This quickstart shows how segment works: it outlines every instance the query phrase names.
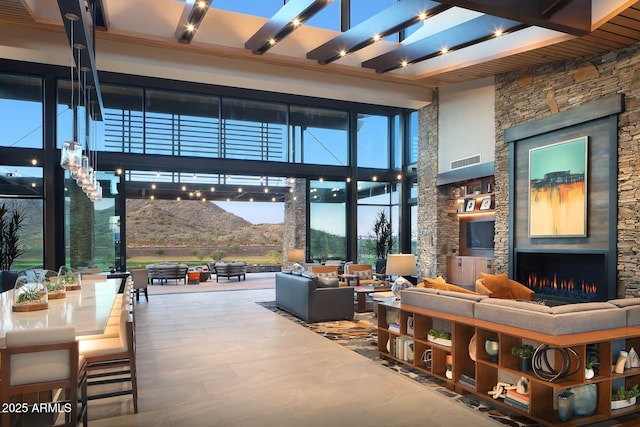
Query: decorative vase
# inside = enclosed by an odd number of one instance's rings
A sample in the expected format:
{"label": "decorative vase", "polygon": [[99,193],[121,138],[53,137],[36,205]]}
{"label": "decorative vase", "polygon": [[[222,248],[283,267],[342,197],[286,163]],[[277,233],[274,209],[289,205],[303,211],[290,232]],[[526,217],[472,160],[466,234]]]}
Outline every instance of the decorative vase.
{"label": "decorative vase", "polygon": [[573,414],[574,398],[574,393],[568,390],[559,394],[557,398],[558,415],[560,420],[563,422],[567,421],[571,418]]}
{"label": "decorative vase", "polygon": [[597,400],[597,384],[588,384],[581,386],[572,388],[571,391],[574,395],[573,402],[573,414],[581,416],[589,416],[596,412]]}
{"label": "decorative vase", "polygon": [[497,363],[498,361],[499,346],[499,342],[497,338],[488,338],[485,342],[485,349],[490,358],[491,362]]}
{"label": "decorative vase", "polygon": [[595,373],[593,369],[591,368],[589,369],[585,369],[585,379],[588,380],[592,379],[595,375]]}
{"label": "decorative vase", "polygon": [[532,370],[532,358],[530,357],[518,357],[517,366],[519,370],[526,372],[528,372]]}

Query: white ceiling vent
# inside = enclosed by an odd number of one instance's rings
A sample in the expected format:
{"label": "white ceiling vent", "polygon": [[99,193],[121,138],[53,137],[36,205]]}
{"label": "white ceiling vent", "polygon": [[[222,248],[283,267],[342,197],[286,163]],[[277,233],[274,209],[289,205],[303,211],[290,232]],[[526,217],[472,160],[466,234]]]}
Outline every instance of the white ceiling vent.
{"label": "white ceiling vent", "polygon": [[480,154],[457,160],[451,161],[450,166],[451,170],[465,167],[477,164],[481,163],[480,162],[481,158]]}

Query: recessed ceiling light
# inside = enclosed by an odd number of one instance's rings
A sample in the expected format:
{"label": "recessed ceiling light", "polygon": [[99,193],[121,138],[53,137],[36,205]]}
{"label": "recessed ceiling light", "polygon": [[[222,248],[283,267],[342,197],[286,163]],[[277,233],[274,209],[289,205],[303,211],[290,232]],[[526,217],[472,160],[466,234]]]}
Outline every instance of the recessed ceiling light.
{"label": "recessed ceiling light", "polygon": [[298,18],[294,18],[292,21],[293,26],[297,27],[301,25],[301,20]]}
{"label": "recessed ceiling light", "polygon": [[341,51],[340,49],[339,55],[342,57],[346,56],[347,53],[346,50],[342,49]]}
{"label": "recessed ceiling light", "polygon": [[181,197],[179,195],[177,198],[177,201],[181,201]]}
{"label": "recessed ceiling light", "polygon": [[267,189],[266,187],[264,190],[265,193],[268,193],[269,191],[268,187]]}
{"label": "recessed ceiling light", "polygon": [[408,66],[408,62],[407,60],[403,60],[400,65],[404,68]]}
{"label": "recessed ceiling light", "polygon": [[351,182],[351,178],[349,177],[347,177],[346,182],[349,182],[347,183]]}
{"label": "recessed ceiling light", "polygon": [[443,47],[440,52],[442,53],[440,54],[445,54],[449,52],[449,49],[445,47]]}
{"label": "recessed ceiling light", "polygon": [[35,164],[36,166],[38,162],[37,159],[35,159],[35,158],[31,160],[31,164],[35,166]]}
{"label": "recessed ceiling light", "polygon": [[276,201],[276,198],[274,197],[273,196],[271,200],[273,201],[271,202],[274,202]]}
{"label": "recessed ceiling light", "polygon": [[272,46],[276,44],[276,40],[274,38],[270,38],[268,41],[271,46],[272,44]]}
{"label": "recessed ceiling light", "polygon": [[206,8],[207,7],[207,3],[204,1],[199,1],[198,3],[198,7],[202,8]]}
{"label": "recessed ceiling light", "polygon": [[380,41],[381,37],[379,33],[375,33],[377,34],[374,34],[372,38],[374,42]]}
{"label": "recessed ceiling light", "polygon": [[151,195],[150,198],[152,200],[156,199],[155,198],[154,195]]}
{"label": "recessed ceiling light", "polygon": [[152,189],[156,189],[156,184],[152,184],[151,187]]}
{"label": "recessed ceiling light", "polygon": [[427,14],[424,12],[420,12],[418,15],[418,19],[421,21],[423,21],[427,19]]}
{"label": "recessed ceiling light", "polygon": [[193,32],[195,30],[195,26],[192,24],[187,24],[186,29],[188,30],[186,31]]}
{"label": "recessed ceiling light", "polygon": [[239,194],[240,193],[242,192],[242,188],[240,186],[238,189]]}
{"label": "recessed ceiling light", "polygon": [[181,187],[182,191],[186,191],[186,186],[182,185],[184,186]]}
{"label": "recessed ceiling light", "polygon": [[500,29],[499,29],[494,32],[495,37],[499,37],[503,35],[504,34],[502,30]]}
{"label": "recessed ceiling light", "polygon": [[213,187],[211,187],[210,190],[211,192],[215,192],[215,188]]}

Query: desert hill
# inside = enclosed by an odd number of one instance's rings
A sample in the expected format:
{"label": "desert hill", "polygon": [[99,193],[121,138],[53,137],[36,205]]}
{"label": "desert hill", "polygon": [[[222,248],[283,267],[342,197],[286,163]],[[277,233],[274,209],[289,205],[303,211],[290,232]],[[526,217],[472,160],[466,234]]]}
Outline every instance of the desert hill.
{"label": "desert hill", "polygon": [[281,245],[283,240],[283,224],[253,224],[209,202],[193,201],[187,200],[183,201],[128,199],[127,204],[127,241],[129,247],[160,246],[206,246],[221,247],[234,245],[245,246],[266,246]]}

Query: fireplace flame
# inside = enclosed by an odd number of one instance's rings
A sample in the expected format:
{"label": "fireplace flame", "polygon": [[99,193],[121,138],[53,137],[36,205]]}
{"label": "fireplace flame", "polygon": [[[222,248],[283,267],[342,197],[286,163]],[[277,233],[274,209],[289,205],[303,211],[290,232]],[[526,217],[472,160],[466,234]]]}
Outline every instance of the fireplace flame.
{"label": "fireplace flame", "polygon": [[583,281],[577,286],[574,278],[559,280],[558,279],[556,274],[551,278],[538,277],[537,273],[532,272],[528,274],[527,285],[534,290],[552,290],[556,293],[561,293],[570,294],[581,293],[588,297],[593,297],[597,295],[597,285],[593,283],[588,283]]}

